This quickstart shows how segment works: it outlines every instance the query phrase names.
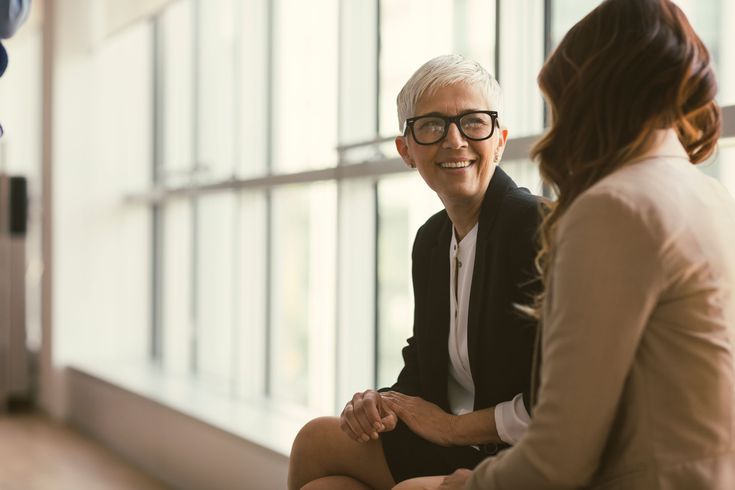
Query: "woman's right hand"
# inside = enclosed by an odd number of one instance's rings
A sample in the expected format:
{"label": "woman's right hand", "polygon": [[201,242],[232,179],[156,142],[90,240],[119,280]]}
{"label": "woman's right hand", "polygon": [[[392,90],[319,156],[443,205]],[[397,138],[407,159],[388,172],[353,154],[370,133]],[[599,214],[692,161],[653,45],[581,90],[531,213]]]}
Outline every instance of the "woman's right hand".
{"label": "woman's right hand", "polygon": [[379,433],[391,431],[395,428],[398,419],[396,415],[383,401],[380,392],[370,389],[360,393],[356,393],[344,408],[340,416],[340,426],[343,431],[354,440],[358,442],[365,442],[378,439]]}

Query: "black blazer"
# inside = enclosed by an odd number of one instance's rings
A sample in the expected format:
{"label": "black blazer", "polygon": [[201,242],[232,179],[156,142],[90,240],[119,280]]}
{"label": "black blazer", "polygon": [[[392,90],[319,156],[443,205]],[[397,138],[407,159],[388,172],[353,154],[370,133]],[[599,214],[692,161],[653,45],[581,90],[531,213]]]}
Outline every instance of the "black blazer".
{"label": "black blazer", "polygon": [[[530,304],[540,285],[534,266],[537,243],[536,234],[540,219],[539,201],[524,188],[519,188],[507,174],[498,167],[491,178],[480,212],[475,259],[468,314],[468,344],[470,365],[475,386],[475,411],[512,399],[517,393],[524,393],[526,408],[530,399],[530,380],[536,324],[517,311],[513,304]],[[415,306],[413,335],[403,349],[404,367],[392,389],[407,394],[421,397],[449,411],[448,392],[448,340],[450,320],[450,281],[449,248],[453,226],[444,209],[430,218],[417,232],[412,253],[412,271]]]}

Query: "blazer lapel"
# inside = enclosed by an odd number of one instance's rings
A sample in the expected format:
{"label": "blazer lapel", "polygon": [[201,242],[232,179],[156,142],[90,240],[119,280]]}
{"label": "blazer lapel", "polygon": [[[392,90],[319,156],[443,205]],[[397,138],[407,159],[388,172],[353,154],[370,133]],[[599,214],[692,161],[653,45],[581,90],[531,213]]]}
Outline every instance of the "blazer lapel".
{"label": "blazer lapel", "polygon": [[450,280],[449,257],[449,245],[451,240],[452,226],[448,218],[431,252],[429,266],[428,297],[430,304],[430,316],[428,320],[430,327],[427,331],[429,338],[427,344],[431,349],[426,358],[435,360],[431,365],[432,372],[427,379],[431,379],[431,386],[435,387],[434,402],[448,410],[447,384],[448,380],[448,346],[450,314],[450,295],[449,284]]}
{"label": "blazer lapel", "polygon": [[513,181],[500,167],[496,167],[483,200],[479,221],[474,268],[470,296],[468,316],[468,351],[471,371],[476,385],[478,377],[482,375],[478,361],[481,356],[488,354],[478,351],[481,345],[484,325],[481,325],[481,312],[488,309],[486,294],[486,281],[492,272],[488,270],[491,251],[495,244],[495,238],[492,232],[498,213],[504,197],[508,191],[517,187]]}

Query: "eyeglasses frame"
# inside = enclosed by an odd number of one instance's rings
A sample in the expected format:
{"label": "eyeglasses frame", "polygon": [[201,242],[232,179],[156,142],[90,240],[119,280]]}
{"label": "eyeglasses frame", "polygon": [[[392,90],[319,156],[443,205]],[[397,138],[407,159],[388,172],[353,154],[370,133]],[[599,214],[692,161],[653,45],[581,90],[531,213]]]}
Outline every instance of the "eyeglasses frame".
{"label": "eyeglasses frame", "polygon": [[[470,111],[454,116],[428,115],[417,116],[406,119],[406,125],[404,133],[404,137],[408,137],[409,129],[415,142],[420,145],[427,146],[436,144],[444,140],[447,136],[450,125],[454,123],[463,137],[472,141],[482,141],[488,139],[493,136],[496,126],[499,128],[498,115],[498,111],[483,110],[478,111]],[[420,142],[416,139],[413,127],[415,122],[420,118],[433,117],[445,120],[444,134],[435,141],[431,143],[424,143]],[[490,116],[493,122],[491,132],[487,137],[479,138],[474,138],[465,134],[459,123],[460,119],[468,115],[482,113]]]}

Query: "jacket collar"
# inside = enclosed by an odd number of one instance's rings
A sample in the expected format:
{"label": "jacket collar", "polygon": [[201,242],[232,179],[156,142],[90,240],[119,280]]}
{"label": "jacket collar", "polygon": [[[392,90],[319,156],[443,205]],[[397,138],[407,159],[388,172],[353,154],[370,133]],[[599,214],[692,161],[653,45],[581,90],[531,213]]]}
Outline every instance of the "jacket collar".
{"label": "jacket collar", "polygon": [[497,216],[503,200],[508,191],[518,188],[515,183],[500,167],[496,167],[484,197],[479,218],[478,241],[483,240],[487,238]]}
{"label": "jacket collar", "polygon": [[662,158],[671,159],[684,159],[689,163],[689,156],[681,143],[675,130],[673,129],[663,129],[655,131],[653,137],[654,141],[651,147],[642,155],[634,160],[637,162],[652,159],[658,159]]}
{"label": "jacket collar", "polygon": [[[509,190],[517,189],[517,185],[498,165],[495,169],[484,196],[479,217],[478,237],[478,243],[487,238],[494,222],[498,214],[502,201]],[[449,246],[452,235],[452,225],[451,220],[447,219],[445,224],[437,237],[437,244]]]}

